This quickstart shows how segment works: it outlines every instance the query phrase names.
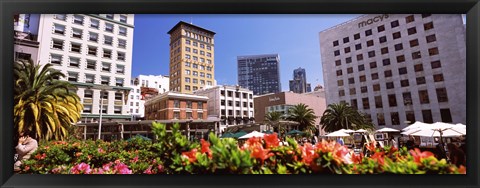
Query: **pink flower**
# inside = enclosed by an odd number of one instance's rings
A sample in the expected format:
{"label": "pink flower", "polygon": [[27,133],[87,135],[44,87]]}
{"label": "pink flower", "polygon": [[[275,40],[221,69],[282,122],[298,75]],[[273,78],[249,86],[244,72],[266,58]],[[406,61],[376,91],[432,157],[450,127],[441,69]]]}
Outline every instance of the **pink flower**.
{"label": "pink flower", "polygon": [[159,172],[163,172],[164,170],[163,166],[162,165],[158,165],[157,167],[159,171]]}
{"label": "pink flower", "polygon": [[152,174],[151,168],[153,167],[151,165],[142,173],[147,174]]}
{"label": "pink flower", "polygon": [[138,156],[137,156],[132,160],[130,160],[130,162],[135,163],[138,161]]}
{"label": "pink flower", "polygon": [[92,170],[91,170],[89,165],[85,163],[81,162],[83,163],[78,164],[71,168],[73,169],[69,170],[74,174],[90,174]]}
{"label": "pink flower", "polygon": [[101,148],[98,148],[98,152],[103,154],[104,153],[106,152]]}
{"label": "pink flower", "polygon": [[132,170],[128,169],[128,166],[123,163],[120,163],[115,166],[115,171],[120,174],[132,174]]}
{"label": "pink flower", "polygon": [[102,169],[105,171],[110,171],[110,168],[112,164],[112,162],[109,163],[105,164],[102,166]]}

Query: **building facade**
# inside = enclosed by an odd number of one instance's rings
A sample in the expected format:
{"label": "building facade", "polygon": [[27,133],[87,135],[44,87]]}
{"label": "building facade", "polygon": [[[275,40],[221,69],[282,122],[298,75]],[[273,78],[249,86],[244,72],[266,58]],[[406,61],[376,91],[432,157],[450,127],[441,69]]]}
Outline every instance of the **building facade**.
{"label": "building facade", "polygon": [[38,34],[40,14],[15,14],[14,17],[14,60],[31,60],[36,63],[38,62],[38,51],[39,49]]}
{"label": "building facade", "polygon": [[345,102],[365,113],[370,117],[375,125],[400,129],[415,121],[428,122],[441,122],[466,123],[466,56],[465,33],[461,15],[423,14],[383,14],[379,15],[365,15],[325,30],[319,33],[324,80],[327,100],[327,104]]}
{"label": "building facade", "polygon": [[221,85],[203,90],[199,90],[194,93],[197,95],[204,96],[208,98],[208,115],[216,117],[220,119],[220,130],[224,132],[224,129],[230,126],[237,125],[241,125],[254,123],[254,111],[253,92],[245,88],[241,88],[240,86],[228,86],[226,85],[222,86]]}
{"label": "building facade", "polygon": [[238,75],[238,84],[243,88],[247,88],[250,90],[252,90],[254,95],[261,95],[269,93],[277,93],[281,91],[280,72],[280,59],[278,54],[268,54],[264,55],[257,55],[239,56],[237,57]]}
{"label": "building facade", "polygon": [[306,72],[304,68],[299,67],[299,68],[294,70],[293,73],[293,80],[290,80],[289,83],[290,91],[294,92],[295,93],[302,93],[309,92],[311,91],[311,87],[310,83],[307,83],[306,76]]}
{"label": "building facade", "polygon": [[170,91],[173,91],[183,93],[192,93],[193,91],[214,85],[214,37],[215,33],[206,29],[181,21],[172,28],[168,33],[170,37]]}
{"label": "building facade", "polygon": [[134,14],[42,14],[40,17],[38,40],[40,44],[38,57],[40,64],[52,64],[55,69],[59,70],[67,76],[65,79],[78,87],[77,93],[84,105],[84,109],[81,115],[81,122],[87,122],[98,121],[101,113],[104,121],[118,119],[129,120],[131,117],[127,103],[129,93],[132,88],[129,88],[131,77],[132,54],[134,23]]}
{"label": "building facade", "polygon": [[[320,94],[320,92],[314,93],[316,94],[308,93],[301,94],[290,92],[282,92],[280,93],[268,94],[254,97],[254,101],[255,109],[254,113],[257,122],[264,122],[266,114],[273,111],[277,111],[287,115],[290,108],[298,104],[302,103],[308,105],[308,107],[312,109],[317,117],[315,121],[315,125],[319,128],[320,119],[322,115],[326,109],[326,101],[324,95]],[[324,134],[320,130],[320,135]]]}
{"label": "building facade", "polygon": [[157,76],[153,75],[140,75],[131,80],[131,86],[132,90],[130,92],[128,101],[130,112],[134,120],[140,119],[144,119],[145,111],[145,101],[150,98],[159,94],[167,92],[169,88],[169,77],[160,75]]}
{"label": "building facade", "polygon": [[206,120],[208,116],[207,104],[208,98],[203,96],[198,96],[190,94],[184,94],[176,92],[165,92],[167,93],[160,94],[150,99],[145,102],[145,119],[150,120],[191,120],[202,119]]}

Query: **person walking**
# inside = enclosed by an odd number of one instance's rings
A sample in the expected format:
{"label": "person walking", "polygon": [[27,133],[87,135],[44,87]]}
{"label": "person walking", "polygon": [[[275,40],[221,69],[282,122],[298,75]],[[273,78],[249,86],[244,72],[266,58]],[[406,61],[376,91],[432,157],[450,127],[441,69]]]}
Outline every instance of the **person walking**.
{"label": "person walking", "polygon": [[465,153],[454,144],[452,143],[448,143],[447,146],[449,153],[450,162],[453,164],[455,164],[457,166],[461,166],[461,165],[465,166],[466,164],[466,157]]}
{"label": "person walking", "polygon": [[20,167],[25,160],[30,159],[31,155],[35,152],[38,147],[38,143],[35,139],[31,137],[32,133],[29,131],[25,131],[21,133],[20,132],[20,136],[18,140],[18,144],[15,148],[18,156],[14,164],[14,171],[21,171]]}

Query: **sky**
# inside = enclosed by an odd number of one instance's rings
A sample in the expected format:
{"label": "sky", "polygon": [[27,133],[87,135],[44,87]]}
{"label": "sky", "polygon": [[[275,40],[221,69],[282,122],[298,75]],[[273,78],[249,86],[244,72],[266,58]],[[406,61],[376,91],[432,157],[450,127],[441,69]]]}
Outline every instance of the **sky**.
{"label": "sky", "polygon": [[215,46],[214,50],[215,76],[218,85],[237,85],[237,56],[267,54],[280,54],[280,78],[282,91],[289,91],[289,80],[293,79],[293,70],[299,67],[306,68],[307,82],[312,84],[312,89],[318,84],[323,85],[323,80],[320,51],[319,32],[359,16],[342,14],[334,15],[307,14],[303,15],[270,15],[266,14],[254,15],[237,15],[231,14],[227,15],[217,14],[213,15],[203,14],[182,15],[178,14],[162,14],[158,15],[148,14],[135,14],[134,30],[132,78],[142,75],[169,75],[169,36],[167,32],[181,20],[215,32]]}

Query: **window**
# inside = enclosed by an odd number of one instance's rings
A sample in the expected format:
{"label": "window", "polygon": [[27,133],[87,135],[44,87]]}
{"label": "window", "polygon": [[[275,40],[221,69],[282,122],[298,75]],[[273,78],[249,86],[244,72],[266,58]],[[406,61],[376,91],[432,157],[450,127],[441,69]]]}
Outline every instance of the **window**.
{"label": "window", "polygon": [[339,44],[338,40],[334,41],[333,40],[333,45],[334,47],[339,45]]}
{"label": "window", "polygon": [[113,29],[114,25],[109,23],[105,23],[105,31],[113,33]]}
{"label": "window", "polygon": [[209,57],[211,57],[212,56],[210,52],[208,52],[206,56]]}
{"label": "window", "polygon": [[117,60],[125,61],[125,53],[121,52],[117,52]]}
{"label": "window", "polygon": [[52,41],[52,48],[55,49],[63,50],[63,46],[64,42],[65,41],[54,39]]}
{"label": "window", "polygon": [[186,40],[185,42],[188,46],[189,44],[190,46],[191,42],[190,40]]}
{"label": "window", "polygon": [[368,91],[367,86],[361,86],[360,89],[361,89],[361,93],[367,93]]}
{"label": "window", "polygon": [[383,66],[391,65],[390,64],[390,59],[386,58],[388,59],[384,59],[382,60]]}
{"label": "window", "polygon": [[120,15],[120,22],[125,23],[127,23],[127,16],[123,15]]}
{"label": "window", "polygon": [[97,70],[96,69],[96,61],[92,60],[87,60],[87,69]]}
{"label": "window", "polygon": [[348,47],[344,48],[344,51],[345,53],[349,53],[351,51],[350,48],[351,47]]}
{"label": "window", "polygon": [[438,102],[448,102],[448,98],[446,88],[437,88],[436,90]]}
{"label": "window", "polygon": [[363,54],[358,54],[356,57],[357,61],[363,60]]}
{"label": "window", "polygon": [[398,112],[391,112],[391,117],[392,125],[399,125],[400,123],[399,116]]}
{"label": "window", "polygon": [[414,16],[415,15],[409,15],[411,16],[407,16],[406,19],[406,23],[409,23],[415,21]]}
{"label": "window", "polygon": [[66,14],[56,14],[55,13],[54,18],[58,20],[62,20],[65,21],[67,16]]}
{"label": "window", "polygon": [[[213,62],[209,59],[207,59],[207,63],[210,64]],[[207,70],[211,71],[211,67],[207,67]],[[209,68],[210,68],[210,69],[209,70]]]}
{"label": "window", "polygon": [[399,55],[401,56],[397,56],[396,59],[397,59],[397,63],[400,63],[405,62],[405,56],[403,55]]}
{"label": "window", "polygon": [[438,49],[436,46],[435,48],[431,48],[427,51],[429,51],[429,55],[431,56],[440,54],[439,53]]}
{"label": "window", "polygon": [[377,117],[378,125],[383,126],[385,125],[385,119],[383,113],[377,113]]}
{"label": "window", "polygon": [[99,27],[99,20],[94,19],[90,19],[90,26],[91,28],[95,28],[98,29]]}
{"label": "window", "polygon": [[108,50],[104,49],[103,52],[103,57],[105,58],[109,58],[110,60],[112,53],[111,55],[111,50]]}
{"label": "window", "polygon": [[61,65],[63,55],[62,57],[62,55],[54,54],[50,54],[50,63],[54,64]]}
{"label": "window", "polygon": [[[410,92],[406,92],[402,94],[403,96],[404,101],[404,105],[411,105],[412,103],[412,99],[411,94]],[[427,101],[428,99],[428,93],[427,95]]]}
{"label": "window", "polygon": [[341,64],[341,60],[336,60],[335,63],[336,66],[340,66]]}
{"label": "window", "polygon": [[188,85],[185,85],[185,90],[190,91],[191,89],[192,88]]}
{"label": "window", "polygon": [[343,90],[339,90],[339,94],[340,98],[341,96],[345,96],[345,91]]}
{"label": "window", "polygon": [[413,28],[408,28],[407,31],[408,35],[411,35],[417,33],[416,28],[417,27],[411,27]]}
{"label": "window", "polygon": [[348,80],[349,84],[354,84],[355,83],[355,79],[353,78],[349,78]]}
{"label": "window", "polygon": [[370,68],[373,69],[373,68],[377,68],[377,63],[375,62],[371,62],[370,64]]}
{"label": "window", "polygon": [[174,108],[180,108],[180,101],[178,100],[174,100]]}
{"label": "window", "polygon": [[400,32],[396,32],[392,34],[394,40],[395,39],[401,38],[401,33]]}
{"label": "window", "polygon": [[399,21],[397,20],[392,22],[391,23],[391,28],[394,28],[399,26]]}
{"label": "window", "polygon": [[400,81],[401,85],[401,87],[408,87],[409,85],[409,81],[407,78],[406,80],[402,80]]}
{"label": "window", "polygon": [[115,100],[122,100],[123,96],[122,98],[123,93],[117,92],[115,94]]}
{"label": "window", "polygon": [[98,56],[97,55],[97,47],[91,46],[86,47],[88,48],[88,55]]}
{"label": "window", "polygon": [[343,37],[343,43],[348,43],[349,41],[349,37],[345,37],[344,39]]}
{"label": "window", "polygon": [[[173,116],[174,119],[180,119],[180,112],[176,111],[174,111]],[[178,107],[177,106],[177,108],[178,108]]]}
{"label": "window", "polygon": [[355,95],[356,93],[356,89],[354,88],[350,88],[349,93],[350,91],[350,95]]}
{"label": "window", "polygon": [[80,64],[80,60],[81,59],[77,58],[70,57],[69,60],[70,60],[69,62],[69,66],[76,67],[78,68]]}
{"label": "window", "polygon": [[363,65],[358,65],[358,71],[364,71],[365,70],[365,66],[362,64]]}
{"label": "window", "polygon": [[435,61],[431,62],[431,65],[432,69],[440,68],[441,66],[441,65],[440,61]]}
{"label": "window", "polygon": [[358,34],[354,34],[354,40],[356,40],[360,38],[360,33],[356,33]]}
{"label": "window", "polygon": [[350,67],[348,69],[347,67],[347,72],[348,74],[353,73],[353,69],[354,68]]}
{"label": "window", "polygon": [[436,41],[436,35],[435,34],[431,34],[433,35],[426,36],[426,40],[428,44],[429,43]]}
{"label": "window", "polygon": [[71,51],[74,52],[81,53],[81,44],[75,43],[71,43]]}
{"label": "window", "polygon": [[84,17],[80,15],[74,15],[74,18],[73,23],[81,25],[83,25]]}
{"label": "window", "polygon": [[343,86],[344,84],[343,80],[337,80],[337,85],[339,86]]}
{"label": "window", "polygon": [[193,46],[198,46],[198,42],[193,42]]}
{"label": "window", "polygon": [[385,26],[383,25],[379,26],[377,28],[378,33],[385,31]]}
{"label": "window", "polygon": [[185,80],[186,83],[190,83],[190,78],[186,77]]}
{"label": "window", "polygon": [[399,74],[402,75],[407,74],[407,68],[405,67],[401,67],[403,68],[399,68]]}
{"label": "window", "polygon": [[72,72],[68,72],[68,81],[73,82],[78,82],[78,73]]}
{"label": "window", "polygon": [[385,71],[384,72],[384,76],[387,77],[392,77],[392,71],[391,70],[387,70]]}
{"label": "window", "polygon": [[375,57],[375,51],[369,51],[368,54],[369,59],[370,58]]}
{"label": "window", "polygon": [[430,23],[425,23],[424,26],[424,30],[426,31],[434,28],[433,22],[428,22]]}
{"label": "window", "polygon": [[340,55],[340,51],[339,50],[335,50],[337,51],[334,51],[334,56],[339,56]]}
{"label": "window", "polygon": [[362,47],[360,43],[355,45],[355,49],[358,50],[362,49]]}
{"label": "window", "polygon": [[352,58],[350,57],[346,58],[345,60],[347,64],[352,62]]}
{"label": "window", "polygon": [[98,34],[97,33],[89,32],[89,41],[96,42],[98,42]]}
{"label": "window", "polygon": [[64,35],[65,33],[65,26],[63,25],[58,24],[54,24],[54,33]]}
{"label": "window", "polygon": [[425,84],[426,82],[425,77],[417,77],[416,79],[417,85]]}
{"label": "window", "polygon": [[372,30],[370,29],[365,31],[365,36],[369,36],[372,35]]}
{"label": "window", "polygon": [[434,76],[433,74],[434,82],[439,82],[444,81],[443,74],[435,74]]}
{"label": "window", "polygon": [[374,41],[373,40],[369,40],[368,42],[367,40],[367,47],[373,46],[374,45]]}
{"label": "window", "polygon": [[397,102],[395,94],[391,94],[393,95],[388,95],[389,106],[391,107],[395,107],[397,106]]}
{"label": "window", "polygon": [[415,121],[415,115],[413,111],[406,111],[406,120],[410,123],[414,123]]}
{"label": "window", "polygon": [[383,47],[385,48],[381,48],[381,52],[382,56],[383,54],[387,54],[389,51],[388,52],[388,47]]}
{"label": "window", "polygon": [[394,82],[387,82],[386,85],[386,89],[393,89],[394,87]]}
{"label": "window", "polygon": [[373,73],[371,74],[372,80],[376,80],[380,77],[378,77],[378,73]]}
{"label": "window", "polygon": [[111,67],[110,69],[111,64],[109,63],[107,63],[103,62],[102,65],[102,71],[109,72],[110,72],[110,71]]}
{"label": "window", "polygon": [[201,72],[200,73],[200,77],[205,77],[205,73]]}
{"label": "window", "polygon": [[120,39],[118,39],[118,47],[125,49],[126,47],[126,40]]}
{"label": "window", "polygon": [[419,45],[418,39],[414,39],[414,40],[409,41],[410,45],[410,47],[414,47]]}
{"label": "window", "polygon": [[200,44],[200,48],[204,49],[205,47],[205,45],[204,44]]}
{"label": "window", "polygon": [[421,14],[423,19],[424,18],[431,16],[431,14]]}
{"label": "window", "polygon": [[397,44],[395,44],[394,47],[396,51],[402,50],[403,48],[403,44],[401,43]]}
{"label": "window", "polygon": [[84,90],[84,98],[89,98],[89,99],[93,98],[93,90]]}
{"label": "window", "polygon": [[124,65],[116,65],[116,72],[120,74],[124,74],[125,70],[124,71],[125,67]]}
{"label": "window", "polygon": [[414,68],[415,72],[419,72],[423,71],[423,65],[421,64],[418,64],[414,65]]}
{"label": "window", "polygon": [[369,102],[368,98],[362,98],[362,101],[363,109],[370,109]]}
{"label": "window", "polygon": [[446,122],[449,123],[453,122],[452,119],[452,117],[449,109],[440,109],[440,111],[442,122]]}
{"label": "window", "polygon": [[386,36],[383,36],[379,38],[379,42],[382,43],[386,42],[387,40]]}
{"label": "window", "polygon": [[92,113],[92,105],[84,105],[83,113]]}
{"label": "window", "polygon": [[192,101],[186,101],[186,108],[192,108]]}
{"label": "window", "polygon": [[342,74],[342,70],[337,70],[336,73],[337,76],[341,76]]}
{"label": "window", "polygon": [[112,45],[113,41],[113,37],[109,36],[104,36],[104,44],[108,45]]}
{"label": "window", "polygon": [[431,110],[422,110],[422,114],[424,121],[424,123],[433,123],[433,120]]}
{"label": "window", "polygon": [[113,19],[114,18],[114,14],[106,14],[106,16],[105,14],[106,18]]}
{"label": "window", "polygon": [[198,54],[198,50],[197,49],[193,49],[193,53]]}
{"label": "window", "polygon": [[418,91],[419,93],[420,103],[423,104],[427,104],[429,103],[429,99],[428,92],[427,90],[420,90]]}
{"label": "window", "polygon": [[84,32],[80,29],[72,28],[72,36],[73,38],[77,38],[81,39],[82,37],[82,33]]}

